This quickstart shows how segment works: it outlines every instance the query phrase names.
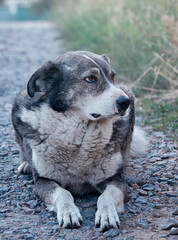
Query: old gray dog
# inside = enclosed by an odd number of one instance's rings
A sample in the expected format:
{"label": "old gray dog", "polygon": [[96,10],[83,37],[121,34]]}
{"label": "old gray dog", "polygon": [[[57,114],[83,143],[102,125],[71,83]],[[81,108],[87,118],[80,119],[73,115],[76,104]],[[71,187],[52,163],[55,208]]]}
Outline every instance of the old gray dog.
{"label": "old gray dog", "polygon": [[102,229],[115,228],[119,227],[119,218],[118,214],[124,210],[124,197],[126,193],[126,184],[124,178],[124,170],[130,155],[130,148],[134,154],[144,152],[145,148],[145,143],[144,134],[136,127],[134,127],[135,118],[134,109],[134,98],[132,92],[125,86],[115,86],[114,81],[115,72],[110,65],[109,58],[105,55],[99,55],[85,51],[77,51],[63,54],[56,60],[52,62],[48,62],[37,70],[30,79],[27,85],[27,90],[18,94],[14,102],[12,113],[12,119],[17,141],[20,147],[20,153],[22,162],[18,169],[22,173],[32,173],[34,181],[35,193],[49,206],[50,210],[56,211],[59,224],[64,227],[79,227],[82,221],[82,217],[75,203],[71,193],[81,195],[96,191],[100,193],[97,204],[97,210],[95,218],[95,224]]}

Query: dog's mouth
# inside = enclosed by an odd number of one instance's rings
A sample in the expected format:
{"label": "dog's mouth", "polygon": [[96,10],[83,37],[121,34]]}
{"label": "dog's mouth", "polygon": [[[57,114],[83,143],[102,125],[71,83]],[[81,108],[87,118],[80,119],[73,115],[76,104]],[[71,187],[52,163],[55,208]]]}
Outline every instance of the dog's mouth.
{"label": "dog's mouth", "polygon": [[125,115],[127,111],[122,111],[120,112],[115,112],[114,114],[107,116],[102,116],[101,114],[93,113],[91,115],[94,119],[103,118],[112,118],[118,116],[124,116]]}
{"label": "dog's mouth", "polygon": [[100,117],[102,115],[99,114],[93,113],[90,115],[96,119]]}

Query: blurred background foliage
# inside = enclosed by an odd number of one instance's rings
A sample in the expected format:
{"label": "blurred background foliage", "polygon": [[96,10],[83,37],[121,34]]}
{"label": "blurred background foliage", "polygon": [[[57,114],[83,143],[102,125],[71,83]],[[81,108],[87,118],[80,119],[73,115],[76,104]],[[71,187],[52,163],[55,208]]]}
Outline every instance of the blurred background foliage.
{"label": "blurred background foliage", "polygon": [[178,83],[177,79],[178,71],[177,65],[178,61],[178,4],[177,0],[107,0],[60,0],[55,3],[53,18],[60,33],[60,36],[63,40],[63,45],[65,50],[85,50],[92,51],[99,54],[106,53],[111,59],[111,64],[118,74],[116,82],[125,82],[131,86],[136,96],[141,98],[137,105],[137,109],[138,113],[142,114],[145,122],[152,124],[153,128],[159,130],[168,130],[173,138],[177,137],[178,125],[178,107],[176,99],[178,95]]}
{"label": "blurred background foliage", "polygon": [[[176,55],[178,43],[178,27],[177,22],[178,2],[171,0],[135,0],[137,1],[129,0],[74,0],[61,0],[56,2],[55,20],[60,31],[61,36],[64,40],[64,46],[66,50],[74,50],[83,49],[95,52],[101,54],[106,52],[109,56],[114,69],[118,72],[119,79],[128,82],[134,82],[142,73],[146,71],[144,75],[144,86],[150,88],[159,89],[161,83],[161,89],[168,89],[171,83],[165,78],[172,76],[175,80],[175,72],[163,63],[160,56],[174,67],[176,64]],[[167,74],[165,74],[163,67],[166,67]],[[142,85],[142,81],[139,81],[139,85]]]}

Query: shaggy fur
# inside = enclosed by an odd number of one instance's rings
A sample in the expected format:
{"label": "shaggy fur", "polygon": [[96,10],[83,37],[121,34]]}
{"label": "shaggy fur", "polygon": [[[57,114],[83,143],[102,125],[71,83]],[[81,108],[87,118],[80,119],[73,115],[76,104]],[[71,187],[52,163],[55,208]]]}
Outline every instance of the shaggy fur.
{"label": "shaggy fur", "polygon": [[[81,195],[89,193],[93,191],[97,191],[101,194],[98,199],[96,216],[95,221],[96,226],[102,229],[115,228],[119,227],[119,218],[118,214],[124,210],[124,197],[126,193],[126,186],[124,178],[124,169],[130,156],[130,149],[135,120],[134,107],[134,98],[132,92],[124,86],[120,86],[116,87],[113,80],[115,74],[109,63],[109,58],[105,55],[97,55],[93,53],[80,51],[66,53],[53,62],[49,62],[40,68],[33,74],[28,83],[26,90],[18,94],[14,102],[12,113],[12,120],[16,135],[17,141],[19,143],[22,162],[18,169],[22,173],[32,173],[33,175],[36,194],[48,205],[50,209],[57,212],[57,216],[60,226],[67,227],[79,227],[82,221],[82,217],[78,209],[75,204],[71,193]],[[132,148],[135,156],[138,150],[145,151],[144,146],[143,135],[138,133],[138,129],[135,130]]]}

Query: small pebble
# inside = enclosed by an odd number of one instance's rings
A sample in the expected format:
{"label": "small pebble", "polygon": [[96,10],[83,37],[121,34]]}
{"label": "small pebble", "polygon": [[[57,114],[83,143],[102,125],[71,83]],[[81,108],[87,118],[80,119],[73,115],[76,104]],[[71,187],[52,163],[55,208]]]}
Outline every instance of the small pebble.
{"label": "small pebble", "polygon": [[172,214],[174,215],[178,215],[178,207]]}
{"label": "small pebble", "polygon": [[142,187],[142,189],[146,190],[147,191],[153,191],[155,188],[156,187],[152,184],[146,183],[148,184],[144,184]]}
{"label": "small pebble", "polygon": [[142,189],[138,189],[139,194],[142,196],[147,196],[148,195],[147,191],[146,191]]}
{"label": "small pebble", "polygon": [[172,229],[171,227],[170,235],[178,235],[178,226],[177,228],[173,227]]}
{"label": "small pebble", "polygon": [[167,159],[171,156],[168,154],[164,154],[160,157],[163,159]]}
{"label": "small pebble", "polygon": [[5,213],[11,210],[7,209],[0,209],[0,213]]}
{"label": "small pebble", "polygon": [[145,184],[146,182],[146,176],[142,174],[143,175],[141,175],[135,178],[137,179],[135,180],[137,184],[137,185],[141,186]]}
{"label": "small pebble", "polygon": [[138,219],[136,222],[137,225],[142,228],[148,228],[148,224],[149,224],[147,219]]}
{"label": "small pebble", "polygon": [[114,237],[120,234],[121,233],[120,229],[111,229],[107,231],[102,234],[106,237]]}
{"label": "small pebble", "polygon": [[53,232],[57,232],[59,229],[59,224],[52,227]]}
{"label": "small pebble", "polygon": [[36,200],[31,200],[27,202],[28,206],[32,209],[36,208],[38,204],[38,201]]}
{"label": "small pebble", "polygon": [[169,237],[169,234],[164,234],[160,237],[165,238]]}
{"label": "small pebble", "polygon": [[169,219],[165,225],[165,226],[162,227],[162,230],[169,230],[174,227],[178,227],[178,223],[174,218],[170,218],[172,219]]}
{"label": "small pebble", "polygon": [[177,197],[178,195],[177,193],[171,192],[173,193],[169,192],[171,193],[166,193],[166,196],[171,197]]}
{"label": "small pebble", "polygon": [[34,236],[30,234],[26,235],[24,235],[24,239],[26,240],[30,240],[34,239]]}
{"label": "small pebble", "polygon": [[146,204],[148,202],[147,198],[144,196],[140,196],[134,201],[139,203]]}

